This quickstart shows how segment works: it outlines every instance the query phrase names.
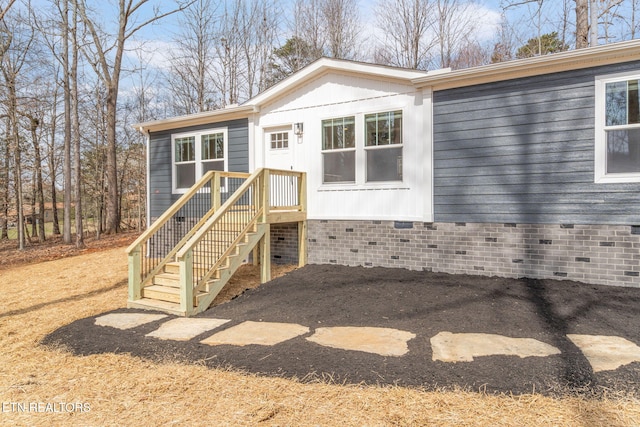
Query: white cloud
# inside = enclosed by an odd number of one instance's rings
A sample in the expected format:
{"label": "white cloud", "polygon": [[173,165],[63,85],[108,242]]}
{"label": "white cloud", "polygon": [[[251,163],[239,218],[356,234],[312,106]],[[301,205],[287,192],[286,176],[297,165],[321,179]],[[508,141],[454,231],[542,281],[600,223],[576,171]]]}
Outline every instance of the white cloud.
{"label": "white cloud", "polygon": [[492,40],[496,35],[500,28],[502,19],[501,12],[497,9],[491,7],[481,3],[472,3],[469,8],[468,11],[474,18],[478,25],[476,34],[478,42],[483,43]]}

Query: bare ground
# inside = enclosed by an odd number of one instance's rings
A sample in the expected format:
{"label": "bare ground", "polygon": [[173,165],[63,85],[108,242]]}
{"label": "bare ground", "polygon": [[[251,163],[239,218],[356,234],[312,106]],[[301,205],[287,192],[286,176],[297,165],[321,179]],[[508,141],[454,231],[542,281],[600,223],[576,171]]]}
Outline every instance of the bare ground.
{"label": "bare ground", "polygon": [[[0,425],[139,425],[143,422],[147,425],[335,425],[360,426],[364,425],[521,426],[640,426],[640,400],[627,394],[606,395],[597,399],[578,396],[555,398],[532,394],[516,396],[502,395],[487,395],[473,391],[428,392],[413,388],[334,384],[328,379],[314,383],[306,383],[293,379],[263,377],[228,369],[212,369],[202,365],[177,363],[169,353],[158,363],[123,354],[102,354],[78,357],[62,348],[45,347],[39,343],[47,334],[76,320],[125,307],[127,294],[125,240],[114,248],[99,250],[90,248],[81,254],[39,263],[36,256],[19,259],[0,268],[0,347]],[[56,258],[59,253],[68,253],[51,245],[45,259]],[[252,287],[247,279],[237,289]],[[0,258],[8,254],[2,250]]]}

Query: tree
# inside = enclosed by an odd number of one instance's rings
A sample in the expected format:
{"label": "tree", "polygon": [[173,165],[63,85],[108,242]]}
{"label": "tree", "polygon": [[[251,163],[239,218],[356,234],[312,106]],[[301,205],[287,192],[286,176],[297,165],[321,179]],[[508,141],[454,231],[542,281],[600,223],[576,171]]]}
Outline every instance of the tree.
{"label": "tree", "polygon": [[359,34],[359,20],[357,2],[356,0],[323,0],[320,2],[321,14],[324,25],[324,31],[327,44],[327,49],[326,53],[331,57],[341,59],[355,59],[357,56],[357,42]]}
{"label": "tree", "polygon": [[510,28],[507,26],[503,14],[503,21],[498,36],[498,40],[495,44],[492,52],[490,62],[493,63],[508,61],[513,59],[514,44],[513,39],[513,34]]}
{"label": "tree", "polygon": [[23,203],[24,199],[22,173],[22,139],[20,129],[19,85],[24,83],[20,80],[27,70],[30,51],[34,38],[33,28],[26,24],[23,15],[17,14],[8,24],[6,14],[0,22],[2,36],[3,54],[0,60],[0,70],[4,83],[4,101],[8,123],[7,141],[12,157],[14,169],[13,176],[15,184],[18,238],[18,248],[23,251],[26,241],[25,236]]}
{"label": "tree", "polygon": [[123,55],[127,41],[135,34],[143,28],[167,16],[182,10],[189,6],[193,1],[186,4],[179,4],[178,8],[163,12],[154,7],[154,13],[147,19],[141,19],[141,8],[151,5],[150,0],[118,0],[118,13],[117,32],[111,40],[107,36],[108,32],[99,27],[99,21],[87,6],[86,0],[73,0],[78,9],[79,17],[83,23],[89,35],[90,43],[83,44],[83,51],[86,58],[103,84],[106,91],[106,114],[107,132],[106,136],[107,148],[106,168],[107,190],[107,202],[106,233],[117,233],[120,229],[120,210],[118,185],[116,124],[118,93],[122,68]]}
{"label": "tree", "polygon": [[586,48],[589,44],[589,27],[588,8],[589,0],[574,0],[576,4],[575,12],[576,14],[576,44],[575,42],[576,49]]}
{"label": "tree", "polygon": [[491,54],[486,48],[480,45],[478,41],[474,40],[463,40],[453,56],[449,61],[449,66],[453,69],[459,69],[479,66],[487,64],[491,62]]}
{"label": "tree", "polygon": [[568,50],[569,46],[563,43],[558,37],[557,31],[548,34],[544,34],[539,38],[535,38],[529,39],[527,43],[519,48],[516,53],[516,58],[525,58],[549,54]]}
{"label": "tree", "polygon": [[437,39],[428,35],[433,28],[435,14],[434,5],[430,0],[394,0],[390,2],[379,2],[376,8],[376,16],[377,26],[383,30],[384,37],[376,54],[376,62],[381,62],[387,64],[406,68],[426,70],[432,59],[432,51],[437,43]]}
{"label": "tree", "polygon": [[305,45],[309,46],[313,52],[321,52],[320,56],[326,56],[341,59],[357,59],[362,56],[358,49],[361,29],[360,24],[359,8],[356,0],[297,0],[294,6],[293,20],[290,24],[290,30],[294,35],[289,38],[303,41]]}
{"label": "tree", "polygon": [[322,52],[302,39],[297,37],[293,37],[288,39],[284,45],[273,50],[273,54],[267,69],[267,75],[268,87],[278,82],[309,64],[322,56]]}
{"label": "tree", "polygon": [[[455,57],[458,55],[463,47],[468,48],[473,45],[478,45],[472,39],[477,30],[477,24],[482,17],[478,16],[476,10],[475,3],[469,1],[465,2],[458,0],[436,0],[435,9],[437,12],[437,18],[435,24],[435,28],[439,51],[439,67],[444,68],[451,67]],[[472,52],[467,49],[467,54]]]}
{"label": "tree", "polygon": [[216,30],[214,25],[216,21],[216,7],[211,0],[198,0],[190,8],[186,9],[183,15],[178,20],[181,31],[174,40],[177,47],[170,55],[170,77],[168,82],[172,97],[174,110],[177,114],[182,115],[208,111],[219,107],[220,103],[216,96],[210,65],[215,59]]}

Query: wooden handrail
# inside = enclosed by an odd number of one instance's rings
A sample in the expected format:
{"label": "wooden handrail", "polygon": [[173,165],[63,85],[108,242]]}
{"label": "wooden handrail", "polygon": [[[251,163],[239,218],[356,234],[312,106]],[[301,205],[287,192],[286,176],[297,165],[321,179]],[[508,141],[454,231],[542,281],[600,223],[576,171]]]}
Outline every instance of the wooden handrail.
{"label": "wooden handrail", "polygon": [[[209,218],[191,238],[183,246],[176,254],[176,258],[179,260],[183,258],[193,247],[211,228],[226,212],[233,205],[243,196],[245,192],[262,173],[263,173],[264,169],[260,168],[253,173],[225,202],[215,214]],[[256,206],[256,209],[260,209],[260,206]]]}
{"label": "wooden handrail", "polygon": [[174,215],[203,187],[210,181],[217,172],[220,177],[239,178],[245,178],[251,175],[247,173],[237,172],[208,171],[186,192],[168,209],[141,234],[126,250],[127,254],[129,254],[152,236]]}
{"label": "wooden handrail", "polygon": [[195,293],[200,290],[206,283],[213,273],[222,263],[229,254],[234,250],[236,246],[244,237],[247,232],[256,224],[257,220],[262,214],[262,210],[260,209],[241,231],[233,242],[230,243],[228,248],[219,258],[213,265],[209,270],[203,277],[199,278],[198,283],[195,283],[194,292]]}

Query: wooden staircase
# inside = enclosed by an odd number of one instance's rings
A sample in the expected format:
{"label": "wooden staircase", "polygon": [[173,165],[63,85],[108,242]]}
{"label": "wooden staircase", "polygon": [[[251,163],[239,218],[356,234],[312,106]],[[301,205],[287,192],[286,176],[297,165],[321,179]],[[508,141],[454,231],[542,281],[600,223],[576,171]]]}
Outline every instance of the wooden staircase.
{"label": "wooden staircase", "polygon": [[[243,184],[220,206],[220,181],[232,173],[210,172],[179,200],[127,249],[129,256],[129,296],[128,307],[158,310],[177,315],[188,316],[206,310],[235,272],[247,259],[256,247],[260,247],[260,261],[262,282],[270,280],[270,224],[276,222],[297,222],[299,230],[299,265],[306,264],[305,248],[306,232],[305,174],[297,172],[262,169],[253,174],[232,174],[237,178],[245,179]],[[199,219],[189,216],[192,227],[184,227],[186,206],[193,200],[208,192],[203,190],[209,187],[211,207]],[[290,195],[278,196],[275,188]],[[178,229],[184,232],[175,236]],[[294,186],[291,178],[297,178]]]}

